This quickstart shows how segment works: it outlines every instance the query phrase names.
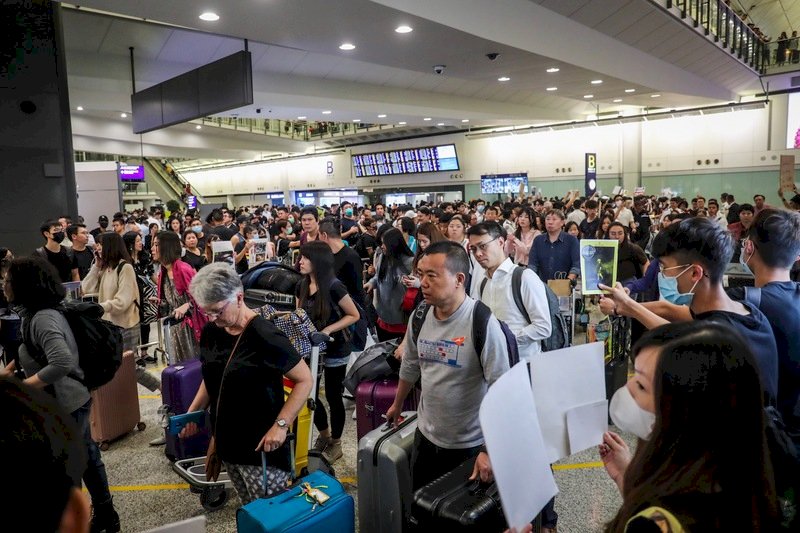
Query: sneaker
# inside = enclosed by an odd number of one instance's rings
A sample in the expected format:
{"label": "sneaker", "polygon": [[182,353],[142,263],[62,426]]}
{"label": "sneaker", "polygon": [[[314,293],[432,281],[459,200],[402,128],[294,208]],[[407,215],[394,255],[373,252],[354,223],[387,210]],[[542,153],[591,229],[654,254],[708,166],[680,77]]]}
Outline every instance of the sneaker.
{"label": "sneaker", "polygon": [[121,529],[119,516],[113,506],[112,499],[109,502],[93,507],[90,528],[90,533],[118,533]]}
{"label": "sneaker", "polygon": [[322,435],[318,435],[312,448],[312,450],[316,451],[320,453],[324,452],[327,447],[328,447],[330,440],[328,437],[323,437]]}
{"label": "sneaker", "polygon": [[323,457],[327,460],[329,464],[333,464],[335,462],[343,456],[341,441],[340,439],[335,440],[331,439],[326,449],[322,453]]}
{"label": "sneaker", "polygon": [[166,444],[166,440],[165,435],[156,438],[150,441],[149,444],[151,446],[159,446],[164,445]]}

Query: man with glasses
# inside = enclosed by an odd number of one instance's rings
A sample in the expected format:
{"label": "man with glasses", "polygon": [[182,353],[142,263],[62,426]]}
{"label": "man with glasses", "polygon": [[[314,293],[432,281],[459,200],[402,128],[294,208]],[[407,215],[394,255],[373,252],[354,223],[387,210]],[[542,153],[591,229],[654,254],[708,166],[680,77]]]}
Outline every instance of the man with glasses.
{"label": "man with glasses", "polygon": [[615,288],[599,285],[610,293],[601,299],[600,310],[609,315],[632,316],[649,329],[671,322],[691,320],[706,320],[725,323],[738,332],[756,356],[766,397],[773,403],[777,396],[778,384],[778,363],[776,342],[770,325],[763,313],[751,303],[734,301],[726,293],[721,279],[733,253],[733,242],[730,234],[710,219],[701,216],[675,222],[656,236],[652,247],[653,255],[659,259],[658,285],[662,300],[655,302],[639,303],[632,299],[619,282]]}

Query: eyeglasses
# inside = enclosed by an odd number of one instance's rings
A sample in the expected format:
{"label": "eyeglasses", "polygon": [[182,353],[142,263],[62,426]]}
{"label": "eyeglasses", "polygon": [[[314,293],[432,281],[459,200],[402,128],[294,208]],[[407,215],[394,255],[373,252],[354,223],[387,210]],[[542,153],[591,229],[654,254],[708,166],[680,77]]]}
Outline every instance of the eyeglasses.
{"label": "eyeglasses", "polygon": [[664,274],[664,272],[670,270],[680,268],[687,268],[692,266],[692,264],[685,264],[681,265],[678,265],[670,267],[664,267],[660,265],[659,268],[660,273]]}
{"label": "eyeglasses", "polygon": [[224,313],[225,310],[231,302],[232,301],[227,301],[219,310],[213,311],[206,311],[205,313],[209,320],[215,320]]}
{"label": "eyeglasses", "polygon": [[498,236],[484,243],[479,244],[475,246],[469,245],[469,249],[473,254],[478,252],[479,251],[482,253],[486,251],[487,246],[498,239],[500,237]]}

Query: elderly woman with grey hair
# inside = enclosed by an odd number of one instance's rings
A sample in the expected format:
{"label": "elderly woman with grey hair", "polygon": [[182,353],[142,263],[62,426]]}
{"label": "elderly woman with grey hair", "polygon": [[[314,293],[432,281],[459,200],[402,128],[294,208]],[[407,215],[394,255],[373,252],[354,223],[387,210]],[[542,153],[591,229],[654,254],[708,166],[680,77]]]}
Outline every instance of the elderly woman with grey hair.
{"label": "elderly woman with grey hair", "polygon": [[[213,434],[206,460],[207,478],[216,480],[223,462],[243,505],[286,487],[292,468],[286,435],[313,388],[310,369],[292,346],[288,338],[269,321],[258,315],[244,304],[243,286],[232,266],[226,263],[214,263],[203,268],[193,277],[189,290],[194,300],[208,317],[209,323],[203,328],[200,340],[200,357],[202,362],[203,384],[188,411],[194,411],[210,407]],[[284,401],[283,375],[296,382],[292,391]],[[267,470],[267,484],[265,488],[261,457],[261,451],[266,452]],[[181,433],[182,438],[196,433],[196,425],[191,424]]]}

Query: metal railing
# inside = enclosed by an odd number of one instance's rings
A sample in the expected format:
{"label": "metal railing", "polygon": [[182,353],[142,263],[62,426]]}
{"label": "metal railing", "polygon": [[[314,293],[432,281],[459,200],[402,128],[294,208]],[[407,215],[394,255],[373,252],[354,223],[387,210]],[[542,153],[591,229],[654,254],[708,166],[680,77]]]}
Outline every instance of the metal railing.
{"label": "metal railing", "polygon": [[767,66],[770,62],[770,47],[754,29],[754,24],[745,22],[731,7],[720,0],[666,0],[666,7],[668,11],[674,7],[678,9],[681,19],[689,19],[691,25],[696,28],[702,28],[705,35],[715,42],[720,43],[723,48],[759,74],[764,74]]}
{"label": "metal railing", "polygon": [[390,124],[375,124],[363,122],[320,122],[316,121],[244,118],[210,117],[201,118],[201,124],[220,128],[261,134],[301,141],[313,141],[358,134],[367,132],[397,128],[403,126]]}

